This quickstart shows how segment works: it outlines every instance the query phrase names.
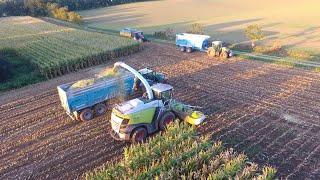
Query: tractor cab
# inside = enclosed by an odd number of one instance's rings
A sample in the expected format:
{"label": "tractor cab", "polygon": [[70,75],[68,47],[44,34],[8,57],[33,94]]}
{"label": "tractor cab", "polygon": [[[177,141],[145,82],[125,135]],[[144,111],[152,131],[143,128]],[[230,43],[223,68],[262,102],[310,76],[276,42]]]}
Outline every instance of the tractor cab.
{"label": "tractor cab", "polygon": [[222,43],[223,45],[222,41],[213,41],[212,43],[212,47],[218,50],[222,48]]}
{"label": "tractor cab", "polygon": [[146,37],[145,39],[144,35],[142,31],[134,31],[133,33],[133,37],[134,39],[142,42],[146,41]]}
{"label": "tractor cab", "polygon": [[158,84],[153,85],[151,88],[154,94],[154,98],[157,100],[162,100],[165,105],[172,99],[173,93],[173,87],[171,85],[158,83]]}
{"label": "tractor cab", "polygon": [[[166,79],[164,74],[160,73],[157,72],[147,68],[145,68],[138,71],[145,79],[146,79],[149,84],[149,85],[153,85],[155,83],[166,83]],[[143,86],[140,80],[136,77],[135,76],[134,83],[134,89],[137,90]]]}
{"label": "tractor cab", "polygon": [[139,70],[139,73],[146,79],[156,83],[166,83],[164,82],[165,80],[165,75],[161,73],[159,73],[150,69],[146,68]]}
{"label": "tractor cab", "polygon": [[143,35],[144,36],[142,31],[135,31],[134,33],[134,37],[135,36],[140,38],[141,36],[143,39]]}
{"label": "tractor cab", "polygon": [[147,41],[147,40],[144,36],[143,32],[135,29],[129,28],[125,28],[120,31],[120,36],[128,37],[133,38],[133,39],[138,41],[143,42]]}
{"label": "tractor cab", "polygon": [[226,59],[224,58],[228,58],[232,56],[233,56],[232,51],[228,48],[223,46],[223,42],[221,41],[214,41],[213,40],[212,45],[209,49],[208,47],[207,54],[211,57],[220,57]]}

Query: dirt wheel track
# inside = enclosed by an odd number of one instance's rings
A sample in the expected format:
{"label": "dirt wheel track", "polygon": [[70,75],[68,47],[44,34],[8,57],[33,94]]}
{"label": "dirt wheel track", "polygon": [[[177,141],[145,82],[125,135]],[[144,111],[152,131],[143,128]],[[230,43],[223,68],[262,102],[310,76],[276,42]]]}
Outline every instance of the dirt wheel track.
{"label": "dirt wheel track", "polygon": [[[253,61],[246,61],[235,58],[227,60],[212,59],[201,53],[181,53],[171,46],[148,43],[144,50],[122,60],[136,68],[149,67],[165,73],[169,79],[169,83],[174,86],[176,98],[193,105],[201,106],[208,116],[207,123],[199,129],[203,133],[211,133],[213,140],[221,139],[227,146],[246,153],[253,160],[261,164],[269,164],[278,168],[280,177],[292,179],[320,179],[320,115],[320,85],[319,74],[299,69],[291,69],[271,64]],[[30,178],[70,179],[79,177],[86,171],[102,165],[108,161],[116,161],[120,156],[126,144],[121,142],[114,142],[108,133],[109,127],[110,110],[105,117],[97,118],[90,122],[82,123],[71,120],[60,105],[56,89],[57,85],[91,76],[106,66],[111,66],[115,61],[109,63],[83,70],[31,86],[9,92],[0,95],[0,118],[1,122],[0,133],[1,144],[0,165],[0,179]]]}

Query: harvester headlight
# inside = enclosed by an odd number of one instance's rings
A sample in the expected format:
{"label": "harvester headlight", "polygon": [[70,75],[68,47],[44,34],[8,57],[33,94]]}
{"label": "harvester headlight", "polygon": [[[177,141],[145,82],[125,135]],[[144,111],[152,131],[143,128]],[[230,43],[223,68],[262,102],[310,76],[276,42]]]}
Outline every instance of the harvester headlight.
{"label": "harvester headlight", "polygon": [[128,125],[130,120],[128,119],[123,119],[122,124],[121,122],[121,126],[127,126]]}

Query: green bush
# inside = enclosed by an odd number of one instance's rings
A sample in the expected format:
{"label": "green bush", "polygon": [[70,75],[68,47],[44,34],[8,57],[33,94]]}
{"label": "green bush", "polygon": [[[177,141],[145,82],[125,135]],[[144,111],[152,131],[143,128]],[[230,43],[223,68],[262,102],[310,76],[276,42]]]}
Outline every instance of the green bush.
{"label": "green bush", "polygon": [[195,24],[191,24],[190,29],[186,32],[190,33],[195,34],[203,34],[205,33],[205,29],[203,25],[198,23],[193,23]]}
{"label": "green bush", "polygon": [[253,49],[255,46],[256,41],[258,41],[264,38],[264,36],[261,26],[260,26],[257,24],[254,24],[247,26],[245,30],[245,35],[246,35],[248,39],[250,39],[252,47]]}
{"label": "green bush", "polygon": [[82,17],[77,13],[72,11],[69,11],[67,7],[59,7],[59,5],[55,3],[47,3],[47,8],[49,12],[49,15],[57,19],[64,20],[64,21],[68,21],[76,23],[81,24],[83,20],[82,21]]}
{"label": "green bush", "polygon": [[73,12],[68,12],[68,20],[71,22],[78,23],[76,24],[81,24],[83,22],[82,17],[78,14],[72,11]]}
{"label": "green bush", "polygon": [[170,40],[174,39],[174,33],[173,29],[169,28],[168,28],[164,31],[158,31],[154,32],[154,36],[155,38],[164,39]]}
{"label": "green bush", "polygon": [[305,51],[300,50],[290,49],[291,50],[287,50],[287,54],[289,58],[290,57],[296,59],[307,60],[312,58],[313,56],[309,53]]}
{"label": "green bush", "polygon": [[108,163],[103,167],[94,171],[89,172],[85,175],[86,179],[255,179],[253,178],[274,179],[276,170],[271,167],[265,167],[262,171],[258,169],[257,165],[253,163],[249,164],[247,157],[243,154],[238,154],[231,149],[224,149],[221,142],[212,142],[209,136],[198,136],[195,128],[183,123],[176,122],[168,127],[167,131],[150,138],[147,143],[141,144],[133,144],[129,147],[125,148],[122,160],[117,163]]}

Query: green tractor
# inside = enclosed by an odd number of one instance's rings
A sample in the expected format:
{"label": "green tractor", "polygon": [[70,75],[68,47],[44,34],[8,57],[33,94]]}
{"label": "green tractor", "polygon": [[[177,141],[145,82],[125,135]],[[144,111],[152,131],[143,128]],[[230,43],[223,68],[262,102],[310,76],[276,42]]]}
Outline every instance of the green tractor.
{"label": "green tractor", "polygon": [[229,48],[225,47],[222,46],[223,42],[221,41],[213,41],[212,44],[212,46],[208,48],[207,53],[209,57],[220,57],[224,59],[226,59],[233,56],[232,52]]}
{"label": "green tractor", "polygon": [[121,62],[115,63],[115,68],[120,67],[127,69],[140,79],[144,86],[146,91],[143,97],[133,99],[117,105],[113,108],[111,116],[111,125],[112,129],[111,134],[114,139],[136,142],[144,142],[147,136],[160,130],[161,131],[165,130],[168,124],[176,120],[176,118],[183,120],[191,124],[198,125],[205,119],[205,115],[199,111],[194,111],[192,107],[178,102],[172,99],[173,87],[168,84],[157,83],[150,86],[146,79],[139,73],[129,66]]}

